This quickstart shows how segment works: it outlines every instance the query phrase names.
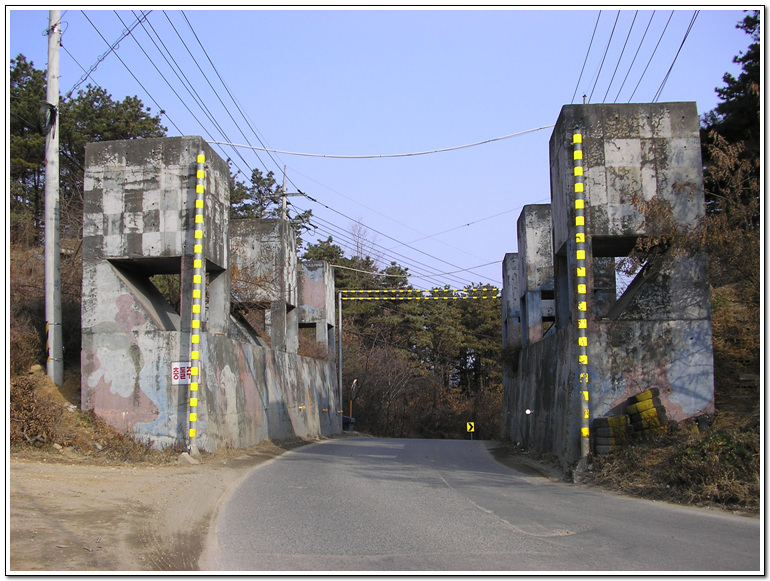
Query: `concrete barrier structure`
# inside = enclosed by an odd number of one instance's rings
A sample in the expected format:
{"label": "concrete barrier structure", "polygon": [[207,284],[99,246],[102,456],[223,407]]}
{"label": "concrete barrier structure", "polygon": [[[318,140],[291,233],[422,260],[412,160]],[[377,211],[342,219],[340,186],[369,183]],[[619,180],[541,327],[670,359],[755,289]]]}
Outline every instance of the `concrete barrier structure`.
{"label": "concrete barrier structure", "polygon": [[[705,255],[676,258],[665,252],[656,262],[646,264],[626,287],[615,270],[617,260],[628,255],[639,238],[659,235],[660,229],[639,208],[639,200],[664,199],[677,223],[691,226],[705,211],[697,109],[693,102],[619,105],[567,105],[562,110],[550,140],[551,178],[550,225],[542,208],[525,207],[518,224],[521,345],[515,372],[504,373],[505,438],[526,443],[533,451],[555,453],[566,469],[582,457],[581,438],[585,437],[583,417],[588,409],[591,418],[622,413],[627,398],[655,386],[671,421],[714,412],[713,356],[709,293]],[[537,311],[527,307],[539,297],[531,292],[553,287],[554,329],[543,336],[536,322]],[[553,247],[549,254],[528,251],[532,240],[545,239],[547,230]],[[578,362],[581,342],[588,382],[582,383]],[[584,218],[585,236],[575,234],[577,207]],[[576,203],[575,183],[579,171],[585,192]],[[532,272],[546,273],[531,286],[527,286]],[[581,152],[575,153],[574,134],[581,135]],[[578,330],[579,318],[588,324],[581,340]],[[578,154],[582,162],[579,170],[575,168]],[[507,344],[518,342],[505,334]],[[513,268],[506,255],[505,268]],[[586,268],[578,281],[580,265]],[[514,277],[504,274],[506,283]]]}
{"label": "concrete barrier structure", "polygon": [[335,327],[334,279],[332,266],[324,260],[303,261],[300,266],[299,281],[299,328],[315,328],[315,341],[320,344],[325,345],[330,354],[336,352]]}
{"label": "concrete barrier structure", "polygon": [[[337,433],[341,431],[341,403],[336,393],[334,362],[297,356],[298,296],[297,264],[294,234],[285,221],[229,221],[229,167],[200,136],[95,143],[87,145],[84,198],[82,342],[82,404],[114,427],[160,446],[187,446],[189,426],[196,425],[196,445],[199,450],[249,446],[265,439]],[[179,304],[171,304],[159,285],[179,288]],[[253,312],[263,312],[263,330],[248,320]],[[205,155],[205,170],[198,170],[199,154]],[[193,298],[194,285],[204,289],[200,298]],[[197,183],[203,183],[204,197],[196,196]],[[191,338],[199,332],[198,342],[191,348]],[[199,376],[191,378],[191,369],[198,369]]]}

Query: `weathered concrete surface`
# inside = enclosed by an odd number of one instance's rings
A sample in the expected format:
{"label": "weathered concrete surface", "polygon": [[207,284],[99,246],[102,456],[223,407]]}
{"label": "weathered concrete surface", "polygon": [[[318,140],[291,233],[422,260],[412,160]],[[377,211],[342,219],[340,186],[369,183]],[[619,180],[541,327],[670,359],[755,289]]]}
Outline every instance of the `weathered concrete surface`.
{"label": "weathered concrete surface", "polygon": [[[691,223],[704,214],[703,185],[699,130],[699,119],[695,102],[615,105],[567,105],[563,107],[550,142],[552,196],[555,252],[559,253],[570,237],[573,167],[571,143],[573,132],[582,132],[588,226],[593,239],[612,238],[615,247],[626,237],[655,233],[655,224],[648,223],[635,207],[634,197],[644,200],[660,197],[672,204],[675,219],[682,224]],[[625,253],[618,253],[604,256],[620,256]]]}
{"label": "weathered concrete surface", "polygon": [[[341,432],[340,402],[335,400],[333,363],[297,356],[297,274],[294,236],[285,221],[234,223],[237,264],[231,260],[229,234],[229,170],[226,164],[199,136],[88,144],[84,199],[82,343],[82,399],[84,409],[90,409],[118,429],[153,442],[156,447],[186,445],[191,397],[197,396],[198,449],[211,451],[221,447],[245,447],[266,439]],[[272,349],[265,349],[248,325],[230,314],[231,264],[258,278],[266,273],[276,279],[276,285],[258,287],[257,299],[270,301]],[[195,242],[203,244],[206,290],[202,298],[198,392],[190,392],[189,377],[174,378],[171,370],[182,368],[186,376],[191,359],[190,341],[192,300],[193,248]],[[203,240],[195,240],[193,233],[197,156],[202,150],[206,157]],[[150,278],[159,274],[171,275],[181,289],[179,312],[158,290]]]}
{"label": "weathered concrete surface", "polygon": [[305,261],[300,264],[299,279],[299,327],[315,327],[317,342],[327,346],[333,351],[334,347],[335,307],[334,298],[333,267],[325,261],[316,260],[312,261]]}
{"label": "weathered concrete surface", "polygon": [[[525,208],[519,220],[519,267],[523,349],[504,377],[504,436],[527,445],[532,451],[556,453],[567,470],[580,456],[581,391],[587,387],[578,377],[578,318],[574,221],[573,133],[581,133],[585,181],[587,294],[580,295],[586,304],[590,417],[619,414],[628,397],[657,386],[669,419],[678,420],[714,411],[713,354],[706,258],[703,254],[683,258],[664,254],[660,260],[646,266],[618,298],[614,258],[626,256],[638,238],[660,233],[638,208],[636,201],[657,198],[668,201],[679,224],[691,225],[705,213],[697,111],[694,102],[621,105],[565,105],[551,137],[551,223],[534,207]],[[535,314],[524,305],[537,300],[527,287],[554,290],[556,326],[545,338],[533,325]],[[530,246],[541,249],[552,229],[552,281],[546,281],[548,256],[525,250]],[[506,284],[516,277],[503,273]]]}
{"label": "weathered concrete surface", "polygon": [[517,221],[517,230],[519,249],[519,258],[518,267],[521,275],[519,292],[521,305],[522,342],[524,346],[542,339],[544,334],[544,321],[554,319],[554,277],[551,229],[551,208],[549,204],[525,205]]}
{"label": "weathered concrete surface", "polygon": [[298,348],[298,313],[296,309],[298,294],[296,239],[287,221],[276,219],[241,219],[232,221],[229,233],[233,270],[238,273],[239,282],[248,288],[246,300],[252,304],[263,303],[269,305],[264,314],[265,329],[270,338],[271,349],[296,353]]}

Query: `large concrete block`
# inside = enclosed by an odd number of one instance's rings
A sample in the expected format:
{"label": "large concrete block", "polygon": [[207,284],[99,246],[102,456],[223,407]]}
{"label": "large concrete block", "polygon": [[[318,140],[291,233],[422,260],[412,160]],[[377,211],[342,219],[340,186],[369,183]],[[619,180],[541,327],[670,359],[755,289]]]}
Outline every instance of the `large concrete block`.
{"label": "large concrete block", "polygon": [[224,237],[229,219],[229,167],[201,137],[174,137],[91,143],[86,145],[86,170],[84,178],[84,259],[103,259],[175,258],[193,254],[193,219],[195,212],[197,155],[202,151],[206,157],[205,201],[204,210],[204,252],[207,261],[220,268],[227,268],[227,245]]}
{"label": "large concrete block", "polygon": [[655,225],[645,221],[634,201],[659,197],[671,204],[676,219],[682,223],[691,223],[704,214],[703,187],[699,134],[699,119],[695,103],[658,103],[618,105],[568,105],[563,107],[550,141],[552,195],[555,251],[561,253],[569,237],[571,210],[574,204],[572,138],[575,131],[583,135],[583,158],[588,233],[595,238],[635,237],[655,233]]}

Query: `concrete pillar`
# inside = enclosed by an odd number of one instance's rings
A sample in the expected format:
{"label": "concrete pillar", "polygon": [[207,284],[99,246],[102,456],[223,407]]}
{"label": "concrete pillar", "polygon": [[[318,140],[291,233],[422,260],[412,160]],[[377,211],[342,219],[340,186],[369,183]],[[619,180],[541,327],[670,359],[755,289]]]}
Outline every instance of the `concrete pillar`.
{"label": "concrete pillar", "polygon": [[540,341],[543,337],[545,319],[553,319],[553,303],[554,281],[553,258],[551,250],[551,209],[549,204],[525,205],[517,222],[520,282],[522,341],[523,346]]}

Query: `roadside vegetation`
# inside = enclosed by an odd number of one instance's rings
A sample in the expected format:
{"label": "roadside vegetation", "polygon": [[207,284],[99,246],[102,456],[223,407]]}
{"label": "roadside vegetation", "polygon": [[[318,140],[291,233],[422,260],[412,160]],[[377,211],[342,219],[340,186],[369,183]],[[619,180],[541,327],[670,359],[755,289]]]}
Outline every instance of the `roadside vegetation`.
{"label": "roadside vegetation", "polygon": [[[686,231],[676,230],[665,207],[650,205],[644,210],[661,225],[661,236],[638,247],[633,257],[643,263],[665,245],[683,253],[705,250],[709,253],[715,369],[716,411],[706,425],[683,421],[673,433],[633,443],[621,451],[594,457],[583,482],[642,497],[753,512],[759,509],[761,443],[760,352],[760,282],[759,13],[752,12],[739,25],[752,39],[748,50],[735,58],[744,68],[738,79],[725,74],[725,86],[717,90],[722,104],[702,117],[702,137],[706,187],[707,215],[698,227]],[[10,239],[9,254],[10,446],[13,454],[75,457],[89,461],[172,462],[179,451],[154,451],[149,444],[119,434],[94,415],[80,412],[80,322],[83,153],[87,141],[163,136],[166,130],[135,97],[116,102],[101,90],[90,87],[62,105],[62,289],[65,371],[65,384],[57,390],[44,375],[45,322],[43,285],[43,141],[35,116],[45,93],[45,74],[21,55],[10,61]],[[477,439],[499,439],[502,401],[502,360],[499,299],[422,301],[348,301],[343,306],[343,410],[355,417],[357,430],[381,437],[467,438],[466,422],[475,422]],[[352,224],[353,250],[347,253],[331,238],[304,245],[302,259],[322,259],[334,264],[336,289],[411,290],[408,270],[395,263],[383,265],[365,228]],[[274,217],[280,202],[274,175],[255,172],[246,185],[233,177],[233,217]],[[300,233],[305,232],[309,214],[290,215]],[[484,296],[485,288],[479,283],[464,292]],[[510,446],[511,455],[523,452]],[[438,293],[450,289],[426,289]]]}

